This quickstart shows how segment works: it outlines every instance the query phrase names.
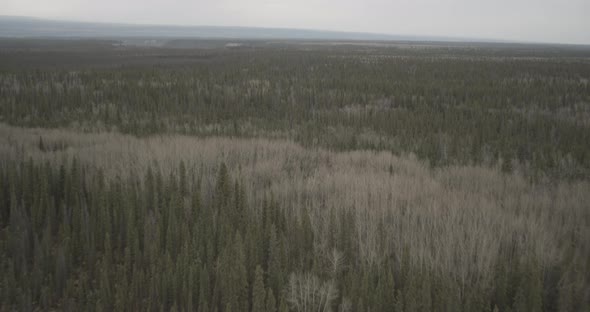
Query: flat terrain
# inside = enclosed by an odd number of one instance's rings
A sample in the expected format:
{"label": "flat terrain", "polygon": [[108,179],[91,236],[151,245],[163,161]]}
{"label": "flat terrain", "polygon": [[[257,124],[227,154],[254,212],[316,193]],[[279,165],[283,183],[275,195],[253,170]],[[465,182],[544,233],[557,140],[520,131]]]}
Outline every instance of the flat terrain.
{"label": "flat terrain", "polygon": [[0,39],[0,310],[20,310],[349,311],[587,311],[590,304],[590,47],[511,44],[365,41],[211,40],[155,38],[107,38],[98,40]]}

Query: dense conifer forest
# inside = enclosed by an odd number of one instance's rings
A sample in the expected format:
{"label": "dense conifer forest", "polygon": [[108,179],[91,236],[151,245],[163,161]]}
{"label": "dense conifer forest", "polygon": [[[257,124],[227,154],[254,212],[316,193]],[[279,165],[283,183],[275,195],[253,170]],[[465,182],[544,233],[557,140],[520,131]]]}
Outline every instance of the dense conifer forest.
{"label": "dense conifer forest", "polygon": [[228,45],[222,41],[172,41],[158,47],[123,46],[113,41],[63,41],[14,39],[0,42],[0,311],[281,311],[590,311],[590,49],[572,46],[489,44],[278,42],[251,41]]}

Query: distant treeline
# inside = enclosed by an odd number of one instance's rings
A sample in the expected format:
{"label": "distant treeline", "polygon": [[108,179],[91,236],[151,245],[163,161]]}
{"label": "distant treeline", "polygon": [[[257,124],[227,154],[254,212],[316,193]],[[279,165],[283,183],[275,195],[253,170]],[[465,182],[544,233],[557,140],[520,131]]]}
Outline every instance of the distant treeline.
{"label": "distant treeline", "polygon": [[[527,57],[525,52],[516,49],[512,58],[505,50],[428,47],[414,48],[340,46],[332,48],[295,45],[270,48],[259,46],[242,50],[212,49],[194,50],[134,49],[117,52],[105,52],[102,60],[118,61],[122,55],[136,54],[139,61],[130,66],[92,68],[92,64],[86,64],[79,69],[6,69],[0,72],[0,118],[7,123],[32,127],[78,127],[82,129],[113,129],[142,136],[160,133],[180,133],[198,135],[268,136],[290,137],[305,145],[318,145],[338,150],[367,149],[389,150],[397,154],[412,152],[436,166],[452,164],[474,164],[501,165],[505,171],[520,170],[535,179],[545,176],[584,179],[590,177],[590,65],[585,58],[561,57],[551,49],[542,57]],[[42,51],[24,52],[16,59],[24,64],[33,57],[37,63],[56,58],[54,54]],[[71,55],[74,59],[94,52],[86,51]]]}

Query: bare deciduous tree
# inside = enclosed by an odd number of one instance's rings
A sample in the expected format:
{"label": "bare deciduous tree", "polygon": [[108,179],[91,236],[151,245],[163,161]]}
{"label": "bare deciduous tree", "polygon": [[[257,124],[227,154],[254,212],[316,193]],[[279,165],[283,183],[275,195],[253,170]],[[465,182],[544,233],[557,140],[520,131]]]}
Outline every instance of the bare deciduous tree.
{"label": "bare deciduous tree", "polygon": [[287,290],[287,299],[293,310],[300,312],[309,312],[313,311],[322,312],[330,312],[334,300],[338,294],[337,290],[332,280],[325,282],[321,281],[317,276],[309,273],[291,273]]}

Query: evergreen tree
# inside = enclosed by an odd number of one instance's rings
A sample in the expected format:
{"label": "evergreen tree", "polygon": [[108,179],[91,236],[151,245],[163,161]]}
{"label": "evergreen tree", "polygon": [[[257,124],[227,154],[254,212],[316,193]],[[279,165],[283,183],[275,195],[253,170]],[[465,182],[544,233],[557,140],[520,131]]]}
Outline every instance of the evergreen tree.
{"label": "evergreen tree", "polygon": [[393,311],[398,312],[403,312],[404,310],[403,295],[401,292],[401,290],[397,290],[395,294],[394,304],[393,309]]}
{"label": "evergreen tree", "polygon": [[530,310],[528,304],[527,305],[526,290],[526,286],[522,285],[517,289],[516,296],[515,296],[512,310],[515,312],[526,312]]}
{"label": "evergreen tree", "polygon": [[252,289],[252,312],[261,311],[265,311],[265,290],[263,272],[262,268],[259,266],[257,266],[255,271],[254,282]]}
{"label": "evergreen tree", "polygon": [[268,312],[277,312],[276,300],[275,297],[271,288],[268,288],[266,295],[266,307],[265,311]]}
{"label": "evergreen tree", "polygon": [[282,284],[281,260],[281,253],[275,225],[273,223],[270,229],[269,242],[268,257],[267,255],[268,263],[267,265],[268,269],[268,286],[275,291],[279,292]]}
{"label": "evergreen tree", "polygon": [[289,310],[288,306],[287,301],[283,295],[280,296],[278,312],[288,312]]}

